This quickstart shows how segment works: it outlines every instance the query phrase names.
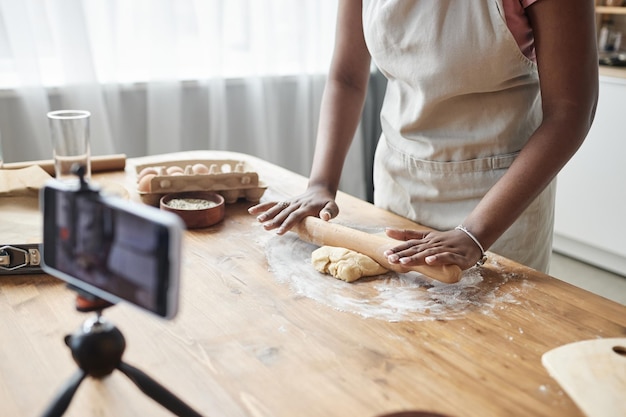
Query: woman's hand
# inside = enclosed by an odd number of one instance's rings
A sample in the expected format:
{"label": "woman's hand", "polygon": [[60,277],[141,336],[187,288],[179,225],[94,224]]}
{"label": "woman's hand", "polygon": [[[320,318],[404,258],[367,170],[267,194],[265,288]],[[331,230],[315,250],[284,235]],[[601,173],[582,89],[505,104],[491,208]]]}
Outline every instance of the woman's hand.
{"label": "woman's hand", "polygon": [[305,216],[315,216],[327,221],[337,216],[340,210],[334,200],[334,195],[325,189],[316,187],[309,187],[303,194],[292,199],[279,202],[273,201],[261,203],[248,209],[248,212],[253,215],[257,215],[257,220],[262,223],[265,230],[271,230],[276,229],[276,233],[280,235],[284,234],[301,221]]}
{"label": "woman's hand", "polygon": [[473,240],[461,230],[437,231],[424,231],[388,228],[385,233],[390,237],[405,242],[388,250],[384,253],[390,263],[410,266],[419,265],[442,265],[455,264],[464,270],[474,266],[482,257],[481,251]]}

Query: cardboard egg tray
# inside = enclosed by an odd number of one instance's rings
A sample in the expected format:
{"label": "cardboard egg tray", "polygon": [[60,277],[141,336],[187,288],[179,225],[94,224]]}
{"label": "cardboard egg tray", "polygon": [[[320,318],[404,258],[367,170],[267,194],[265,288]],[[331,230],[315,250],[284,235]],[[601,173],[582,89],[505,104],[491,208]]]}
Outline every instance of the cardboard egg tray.
{"label": "cardboard egg tray", "polygon": [[[160,199],[167,194],[194,191],[211,191],[216,192],[223,196],[227,204],[235,203],[240,197],[252,202],[258,202],[268,186],[258,179],[257,173],[244,161],[221,159],[223,160],[185,160],[164,162],[157,164],[147,164],[135,166],[138,177],[138,192],[143,203],[158,207]],[[157,174],[149,182],[147,189],[139,190],[139,174],[144,169],[149,167],[156,168]],[[169,175],[166,170],[171,167],[179,167],[183,170],[183,174]],[[196,173],[192,168],[203,165],[207,168],[201,170],[209,173]]]}

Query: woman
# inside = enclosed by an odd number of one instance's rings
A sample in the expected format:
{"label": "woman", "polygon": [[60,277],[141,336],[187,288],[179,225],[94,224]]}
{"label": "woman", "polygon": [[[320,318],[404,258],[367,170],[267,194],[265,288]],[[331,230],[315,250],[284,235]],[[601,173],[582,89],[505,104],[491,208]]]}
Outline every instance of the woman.
{"label": "woman", "polygon": [[386,253],[389,262],[410,265],[456,264],[465,270],[483,259],[487,249],[534,268],[547,272],[552,243],[555,176],[582,144],[594,117],[598,88],[594,1],[546,0],[339,0],[336,44],[322,104],[316,149],[307,191],[287,202],[265,202],[249,209],[267,229],[283,234],[308,214],[328,220],[336,216],[339,210],[334,200],[344,161],[359,120],[367,88],[371,58],[389,80],[381,114],[382,131],[374,162],[374,204],[435,229],[431,232],[387,229],[388,236],[405,241]]}

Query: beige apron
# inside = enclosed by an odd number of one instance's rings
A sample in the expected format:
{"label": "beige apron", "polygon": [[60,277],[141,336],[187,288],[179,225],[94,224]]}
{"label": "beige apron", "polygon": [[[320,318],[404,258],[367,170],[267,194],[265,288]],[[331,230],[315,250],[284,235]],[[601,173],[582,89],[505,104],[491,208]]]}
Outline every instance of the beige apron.
{"label": "beige apron", "polygon": [[[506,24],[500,0],[363,0],[363,23],[367,45],[377,66],[389,80],[381,114],[382,134],[376,152],[374,164],[374,204],[440,231],[450,229],[461,223],[510,165],[542,120],[540,93],[536,65],[523,55]],[[543,271],[548,269],[552,243],[555,184],[553,182],[489,250]]]}

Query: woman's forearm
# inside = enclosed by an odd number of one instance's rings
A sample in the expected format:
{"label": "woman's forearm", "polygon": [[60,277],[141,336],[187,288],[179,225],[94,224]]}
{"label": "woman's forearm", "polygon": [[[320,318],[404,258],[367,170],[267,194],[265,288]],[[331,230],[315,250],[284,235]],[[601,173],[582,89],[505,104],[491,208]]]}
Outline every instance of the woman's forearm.
{"label": "woman's forearm", "polygon": [[329,80],[323,97],[316,145],[309,182],[309,186],[320,186],[326,188],[334,194],[337,190],[345,159],[357,129],[359,123],[366,94],[366,87],[356,87],[347,85],[337,80]]}

